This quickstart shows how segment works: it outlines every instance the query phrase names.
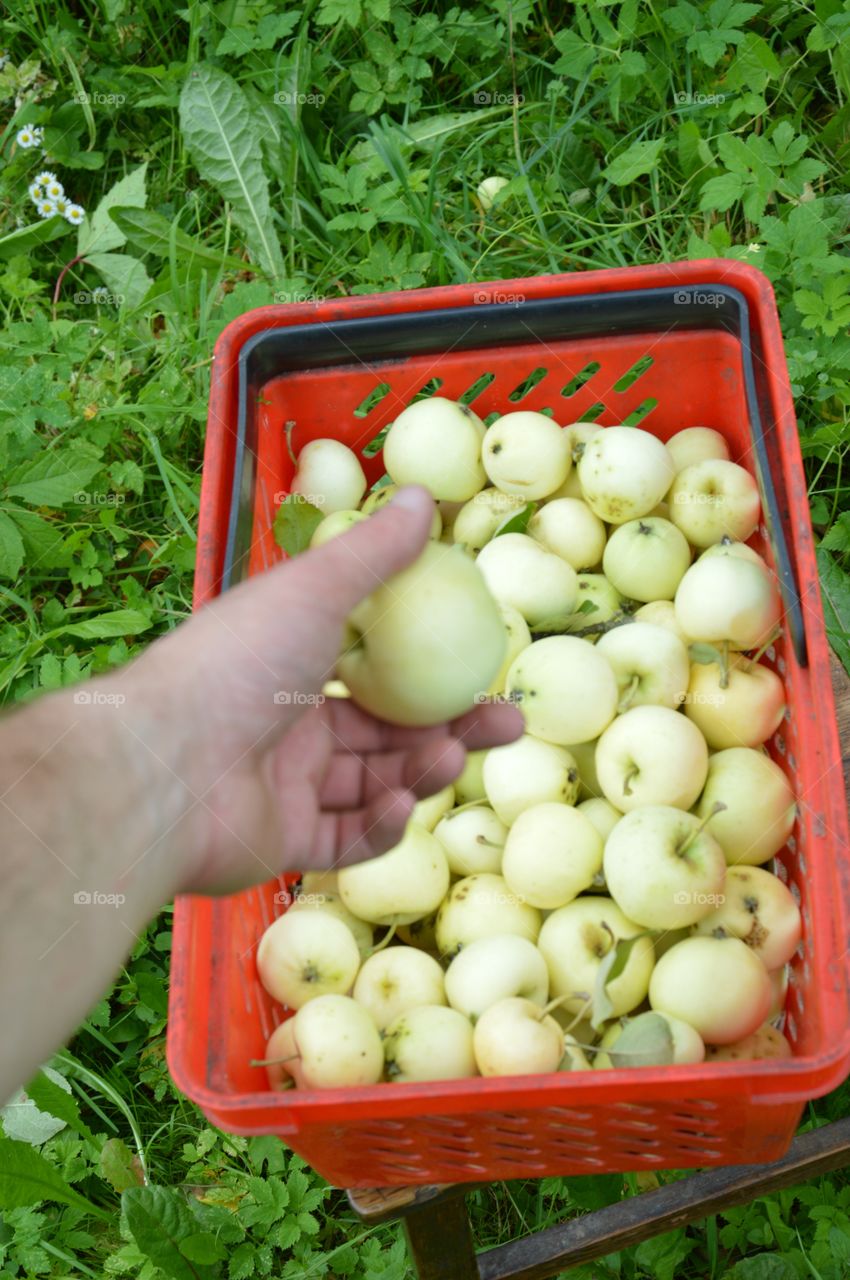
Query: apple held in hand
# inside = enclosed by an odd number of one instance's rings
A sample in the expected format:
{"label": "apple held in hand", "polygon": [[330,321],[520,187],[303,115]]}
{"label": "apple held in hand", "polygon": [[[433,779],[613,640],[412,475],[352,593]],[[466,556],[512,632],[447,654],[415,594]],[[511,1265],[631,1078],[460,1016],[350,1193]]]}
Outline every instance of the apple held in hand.
{"label": "apple held in hand", "polygon": [[448,1002],[475,1024],[483,1012],[493,1004],[509,997],[521,997],[541,1008],[546,1003],[548,988],[548,971],[545,961],[536,946],[526,938],[515,935],[495,935],[471,942],[460,951],[450,963],[445,976],[445,988]]}
{"label": "apple held in hand", "polygon": [[763,664],[754,662],[740,655],[735,655],[727,662],[725,671],[719,662],[692,663],[684,709],[687,716],[697,725],[711,748],[754,747],[766,742],[782,721],[786,707],[784,686],[778,675]]}
{"label": "apple held in hand", "polygon": [[645,603],[663,599],[673,600],[678,585],[691,562],[691,551],[685,536],[668,520],[650,514],[636,520],[628,521],[614,529],[605,547],[602,564],[605,576],[621,595]]}
{"label": "apple held in hand", "polygon": [[616,678],[610,664],[598,650],[577,638],[568,636],[550,636],[535,642],[518,656],[509,670],[506,691],[511,700],[520,706],[529,732],[538,738],[564,746],[595,739],[610,724],[615,715],[619,694]]}
{"label": "apple held in hand", "polygon": [[451,784],[434,794],[419,801],[415,804],[409,821],[423,827],[430,832],[434,830],[444,815],[451,810],[455,802],[455,789]]}
{"label": "apple held in hand", "polygon": [[690,937],[670,949],[657,961],[649,985],[649,998],[653,1009],[677,1017],[693,1026],[707,1044],[730,1044],[751,1034],[765,1019],[771,1000],[771,986],[767,970],[757,955],[737,938]]}
{"label": "apple held in hand", "polygon": [[702,790],[708,770],[708,750],[701,732],[681,713],[660,706],[640,706],[627,711],[616,719],[598,740],[595,757],[598,780],[604,795],[614,807],[625,813],[644,805],[666,805],[681,809],[690,809]]}
{"label": "apple held in hand", "polygon": [[536,942],[541,926],[540,912],[514,894],[502,876],[487,873],[462,878],[454,884],[439,909],[435,931],[438,951],[441,956],[450,958],[478,939],[505,934],[515,934],[532,942]]}
{"label": "apple held in hand", "polygon": [[353,998],[369,1012],[379,1030],[383,1031],[395,1019],[412,1008],[422,1005],[440,1005],[446,1003],[443,971],[437,961],[423,951],[409,946],[391,946],[376,952],[365,961],[354,984]]}
{"label": "apple held in hand", "polygon": [[412,403],[396,418],[383,444],[383,461],[391,478],[397,485],[422,484],[439,500],[466,502],[485,486],[486,476],[481,461],[481,447],[485,432],[484,424],[470,408],[441,397],[433,397]]}
{"label": "apple held in hand", "polygon": [[348,620],[343,651],[336,668],[356,702],[374,715],[395,724],[425,726],[452,719],[470,708],[478,691],[488,688],[501,666],[506,647],[505,629],[497,606],[477,568],[459,549],[431,543],[413,565],[395,576],[355,608]]}
{"label": "apple held in hand", "polygon": [[565,1053],[564,1033],[555,1019],[546,1014],[532,1001],[514,997],[502,1000],[489,1006],[481,1016],[474,1027],[473,1046],[478,1069],[484,1077],[547,1073],[558,1070]]}
{"label": "apple held in hand", "polygon": [[286,912],[268,927],[259,942],[256,959],[258,975],[264,988],[274,999],[296,1010],[319,996],[331,993],[345,993],[350,990],[360,966],[360,951],[352,933],[342,921],[324,912],[316,911]]}
{"label": "apple held in hand", "polygon": [[504,520],[524,509],[527,504],[525,499],[504,493],[497,488],[487,488],[479,492],[462,507],[453,523],[452,530],[452,539],[476,556],[490,540]]}
{"label": "apple held in hand", "polygon": [[626,915],[639,924],[651,930],[677,929],[693,924],[712,913],[723,900],[726,864],[721,846],[705,829],[698,818],[673,807],[647,805],[628,813],[616,826],[605,844],[603,869],[609,892]]}
{"label": "apple held in hand", "polygon": [[523,616],[531,628],[547,619],[567,616],[574,610],[578,594],[578,584],[574,569],[566,561],[546,550],[527,534],[506,533],[495,537],[485,545],[475,562],[492,594],[500,604],[513,607]]}
{"label": "apple held in hand", "polygon": [[477,1073],[473,1047],[473,1030],[470,1021],[456,1010],[448,1007],[427,1005],[408,1010],[387,1027],[384,1042],[384,1053],[387,1079],[398,1083],[471,1077]]}
{"label": "apple held in hand", "polygon": [[767,643],[779,625],[781,605],[779,595],[768,573],[756,564],[736,556],[715,556],[699,559],[687,570],[678,587],[674,603],[678,623],[689,640],[716,644],[726,642],[735,650],[757,649]]}
{"label": "apple held in hand", "polygon": [[725,536],[745,542],[757,528],[761,510],[758,486],[749,472],[731,461],[721,460],[706,460],[687,467],[678,473],[671,487],[668,501],[672,520],[692,545],[704,548],[718,542]]}
{"label": "apple held in hand", "polygon": [[602,866],[603,842],[592,822],[574,807],[556,803],[544,803],[525,810],[515,821],[507,836],[502,864],[502,873],[510,888],[523,900],[538,908],[552,910],[566,905],[591,886],[595,876]]}
{"label": "apple held in hand", "polygon": [[635,621],[616,628],[601,637],[596,648],[611,665],[617,680],[619,695],[618,711],[623,712],[633,706],[656,705],[674,709],[679,707],[686,695],[690,674],[689,651],[671,630],[649,623]]}
{"label": "apple held in hand", "polygon": [[367,482],[358,458],[351,449],[335,439],[318,439],[307,444],[298,455],[296,472],[292,482],[292,492],[301,495],[326,515],[336,512],[357,508],[366,490]]}
{"label": "apple held in hand", "polygon": [[717,938],[735,937],[746,943],[760,958],[768,970],[775,970],[786,964],[795,952],[801,936],[801,916],[799,908],[787,886],[774,874],[755,866],[737,867],[728,868],[721,904],[695,924],[695,932]]}
{"label": "apple held in hand", "polygon": [[578,465],[579,477],[585,501],[600,518],[612,524],[621,524],[647,514],[663,499],[675,476],[673,460],[667,449],[655,436],[638,428],[614,426],[594,435],[586,444]]}
{"label": "apple held in hand", "polygon": [[449,886],[449,869],[441,844],[432,834],[417,824],[408,823],[403,839],[397,846],[380,856],[342,869],[339,873],[339,893],[350,912],[362,919],[381,925],[408,924],[433,912],[441,902]]}
{"label": "apple held in hand", "polygon": [[573,805],[579,794],[579,775],[573,754],[566,749],[534,737],[529,733],[511,743],[488,751],[485,756],[482,775],[486,795],[494,811],[506,826],[513,824],[521,813],[532,806],[549,801]]}
{"label": "apple held in hand", "polygon": [[694,426],[675,433],[666,443],[677,473],[694,464],[713,459],[728,460],[729,456],[728,447],[724,438],[717,430],[702,426]]}
{"label": "apple held in hand", "polygon": [[443,847],[452,874],[463,877],[480,873],[500,873],[505,842],[508,834],[508,828],[488,805],[477,804],[470,807],[450,812],[441,819],[433,832]]}
{"label": "apple held in hand", "polygon": [[576,571],[589,570],[600,563],[606,543],[606,531],[604,523],[583,501],[572,498],[560,498],[546,502],[531,518],[528,524],[528,533],[545,548],[568,562]]}
{"label": "apple held in hand", "polygon": [[717,753],[710,758],[705,787],[694,812],[701,818],[709,818],[707,827],[722,846],[728,864],[759,865],[766,862],[782,848],[791,833],[796,816],[796,803],[792,788],[783,770],[764,753],[750,748],[731,748]]}
{"label": "apple held in hand", "polygon": [[[550,994],[554,997],[569,997],[562,1006],[572,1013],[580,1013],[586,1008],[594,991],[600,966],[605,958],[620,940],[634,937],[643,932],[641,926],[627,918],[611,897],[581,897],[566,906],[551,913],[543,923],[538,940],[538,947],[547,963],[550,982]],[[632,946],[623,971],[605,988],[613,1007],[612,1017],[628,1013],[643,1001],[646,996],[654,962],[652,939],[643,935]]]}
{"label": "apple held in hand", "polygon": [[501,416],[486,430],[482,448],[482,461],[491,483],[505,493],[521,497],[528,501],[545,497],[563,484],[572,466],[571,441],[569,434],[545,414],[529,411],[518,411]]}

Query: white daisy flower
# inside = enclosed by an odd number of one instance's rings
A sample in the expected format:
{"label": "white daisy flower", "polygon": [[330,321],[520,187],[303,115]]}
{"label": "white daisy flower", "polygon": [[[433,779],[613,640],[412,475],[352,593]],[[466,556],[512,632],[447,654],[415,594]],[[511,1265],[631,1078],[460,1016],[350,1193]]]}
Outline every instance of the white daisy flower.
{"label": "white daisy flower", "polygon": [[67,216],[67,213],[71,205],[70,201],[65,196],[61,196],[54,199],[53,201],[56,213],[62,216]]}
{"label": "white daisy flower", "polygon": [[45,192],[48,199],[55,200],[61,197],[65,194],[63,185],[55,178],[45,186]]}
{"label": "white daisy flower", "polygon": [[45,187],[49,184],[56,181],[56,175],[50,171],[42,171],[35,178],[35,184]]}
{"label": "white daisy flower", "polygon": [[65,213],[66,219],[73,225],[80,225],[83,221],[85,217],[85,212],[83,208],[76,204],[71,204],[67,209]]}
{"label": "white daisy flower", "polygon": [[17,144],[24,149],[28,149],[37,145],[37,139],[35,133],[29,126],[25,126],[17,133],[16,138]]}
{"label": "white daisy flower", "polygon": [[54,201],[47,199],[42,199],[38,204],[38,212],[41,217],[46,219],[54,216],[56,212],[56,207]]}
{"label": "white daisy flower", "polygon": [[43,199],[45,194],[43,186],[36,181],[30,184],[28,191],[30,198],[34,203],[38,203]]}
{"label": "white daisy flower", "polygon": [[35,139],[36,143],[40,145],[43,141],[43,126],[35,126],[32,130],[33,135]]}

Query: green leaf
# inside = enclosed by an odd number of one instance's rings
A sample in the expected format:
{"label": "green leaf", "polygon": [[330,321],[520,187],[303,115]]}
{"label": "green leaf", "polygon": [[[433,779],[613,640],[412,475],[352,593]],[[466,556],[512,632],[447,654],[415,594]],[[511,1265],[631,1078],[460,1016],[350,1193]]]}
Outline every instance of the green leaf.
{"label": "green leaf", "polygon": [[202,63],[194,68],[182,91],[180,103],[180,122],[186,145],[202,178],[210,183],[233,207],[234,216],[245,233],[247,246],[265,273],[274,278],[284,277],[285,269],[271,214],[268,185],[262,166],[261,148],[251,110],[244,93],[236,81],[218,68]]}
{"label": "green leaf", "polygon": [[197,1225],[179,1192],[173,1189],[156,1186],[131,1188],[122,1194],[122,1209],[127,1226],[140,1250],[172,1280],[198,1280],[198,1273],[181,1251],[180,1243],[198,1234]]}
{"label": "green leaf", "polygon": [[18,497],[35,506],[58,507],[68,503],[101,468],[101,461],[87,453],[56,449],[46,449],[12,472],[12,481],[7,488],[8,495]]}
{"label": "green leaf", "polygon": [[608,1052],[614,1067],[624,1067],[650,1065],[670,1065],[674,1059],[673,1037],[666,1019],[656,1012],[647,1012],[630,1019]]}
{"label": "green leaf", "polygon": [[554,41],[555,47],[561,55],[553,69],[556,74],[577,80],[582,79],[592,67],[596,59],[597,52],[593,45],[584,40],[579,33],[567,26],[555,34]]}
{"label": "green leaf", "polygon": [[57,568],[67,562],[67,553],[63,552],[64,539],[60,529],[34,512],[9,505],[6,511],[14,522],[23,541],[28,567],[43,572]]}
{"label": "green leaf", "polygon": [[827,636],[830,643],[846,670],[850,674],[850,576],[841,569],[828,551],[819,546],[816,551]]}
{"label": "green leaf", "polygon": [[17,526],[7,514],[0,512],[0,577],[15,579],[23,563],[24,557],[24,546],[22,538]]}
{"label": "green leaf", "polygon": [[324,518],[323,513],[300,494],[289,494],[284,499],[277,511],[274,522],[274,538],[290,558],[308,549],[313,533]]}
{"label": "green leaf", "polygon": [[91,216],[80,225],[78,237],[77,253],[87,257],[92,252],[102,253],[122,246],[125,242],[125,236],[109,216],[110,208],[117,206],[144,207],[146,202],[145,181],[147,161],[117,182],[101,200]]}
{"label": "green leaf", "polygon": [[597,971],[595,987],[592,997],[592,1008],[591,1024],[596,1030],[613,1015],[613,1005],[607,991],[608,986],[624,972],[634,945],[643,937],[650,936],[644,932],[631,937],[617,940],[602,960]]}
{"label": "green leaf", "polygon": [[150,618],[145,614],[137,610],[127,608],[105,613],[83,622],[62,626],[55,634],[71,635],[84,639],[102,639],[137,635],[149,629],[152,625]]}
{"label": "green leaf", "polygon": [[638,177],[650,172],[656,167],[665,145],[665,138],[635,142],[602,170],[602,176],[616,185],[621,186],[632,182]]}
{"label": "green leaf", "polygon": [[604,1208],[621,1200],[624,1187],[622,1174],[609,1174],[577,1175],[565,1178],[564,1182],[570,1199],[580,1208],[586,1211],[591,1211]]}
{"label": "green leaf", "polygon": [[86,255],[86,262],[96,269],[104,280],[112,297],[111,302],[121,309],[133,309],[139,305],[147,293],[152,283],[151,279],[140,260],[129,255],[100,252]]}
{"label": "green leaf", "polygon": [[112,1138],[104,1142],[100,1155],[100,1170],[104,1178],[116,1191],[121,1192],[143,1185],[144,1176],[137,1157],[122,1139]]}
{"label": "green leaf", "polygon": [[207,246],[199,239],[176,227],[160,214],[151,210],[120,207],[110,209],[110,216],[120,229],[130,244],[142,253],[151,253],[163,258],[170,256],[172,237],[178,257],[206,262],[217,268],[222,267],[233,270],[244,270],[246,265],[243,260]]}
{"label": "green leaf", "polygon": [[[20,1089],[0,1111],[0,1116],[6,1137],[24,1142],[38,1147],[66,1127],[65,1120],[38,1105],[37,1101],[24,1089]],[[44,1069],[47,1077],[66,1098],[70,1092],[70,1085],[61,1075],[50,1067]]]}
{"label": "green leaf", "polygon": [[62,1176],[54,1165],[27,1143],[0,1137],[0,1209],[12,1209],[36,1204],[46,1200],[68,1204],[87,1213],[111,1221],[112,1216],[73,1189]]}
{"label": "green leaf", "polygon": [[62,216],[56,216],[17,229],[0,238],[0,259],[6,259],[13,255],[27,252],[38,245],[50,242],[68,232],[70,225]]}
{"label": "green leaf", "polygon": [[703,665],[715,663],[722,664],[723,660],[723,655],[721,651],[714,646],[704,642],[695,642],[688,646],[689,655],[691,662]]}
{"label": "green leaf", "polygon": [[537,509],[538,503],[531,502],[514,514],[507,517],[497,528],[493,536],[498,536],[509,533],[525,533],[530,519]]}
{"label": "green leaf", "polygon": [[178,1247],[180,1251],[189,1261],[204,1265],[210,1265],[227,1258],[228,1252],[218,1241],[215,1235],[209,1232],[200,1232],[179,1241]]}
{"label": "green leaf", "polygon": [[799,1273],[790,1260],[777,1253],[761,1253],[739,1260],[725,1275],[725,1280],[799,1280]]}
{"label": "green leaf", "polygon": [[64,1122],[67,1126],[87,1139],[94,1140],[94,1136],[80,1116],[78,1105],[72,1093],[57,1083],[42,1070],[30,1082],[26,1087],[27,1094],[40,1110]]}

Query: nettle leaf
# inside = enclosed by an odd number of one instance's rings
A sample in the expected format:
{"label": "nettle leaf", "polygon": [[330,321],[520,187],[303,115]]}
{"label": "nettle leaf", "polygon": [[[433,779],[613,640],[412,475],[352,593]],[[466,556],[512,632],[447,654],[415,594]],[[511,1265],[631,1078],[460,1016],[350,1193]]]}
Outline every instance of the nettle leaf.
{"label": "nettle leaf", "polygon": [[44,450],[12,472],[7,489],[8,496],[18,497],[35,506],[58,507],[70,502],[101,468],[101,460],[87,452],[54,449]]}
{"label": "nettle leaf", "polygon": [[180,124],[187,147],[202,178],[209,183],[232,205],[234,216],[244,231],[248,248],[264,272],[274,278],[282,278],[286,273],[272,218],[268,185],[262,165],[262,151],[251,109],[245,94],[234,79],[216,67],[202,63],[194,68],[181,93],[180,106]]}
{"label": "nettle leaf", "polygon": [[276,512],[273,529],[276,542],[290,558],[308,549],[313,533],[324,518],[323,513],[300,494],[289,494],[284,499]]}
{"label": "nettle leaf", "polygon": [[601,175],[618,186],[626,185],[641,176],[655,169],[665,145],[665,138],[653,140],[645,140],[634,143],[604,168]]}
{"label": "nettle leaf", "polygon": [[514,514],[507,517],[497,528],[493,536],[498,536],[509,533],[525,533],[531,518],[537,509],[538,503],[531,502]]}
{"label": "nettle leaf", "polygon": [[129,1189],[122,1194],[122,1211],[129,1231],[141,1251],[172,1280],[198,1280],[198,1272],[181,1250],[182,1243],[198,1235],[196,1222],[179,1192],[171,1188],[149,1186]]}
{"label": "nettle leaf", "polygon": [[109,216],[110,209],[115,206],[145,207],[146,201],[145,180],[147,165],[146,161],[138,168],[116,183],[102,199],[91,216],[80,225],[78,236],[77,254],[87,257],[90,252],[104,252],[123,246],[126,238],[118,226]]}
{"label": "nettle leaf", "polygon": [[0,1208],[9,1209],[33,1205],[46,1200],[67,1204],[111,1222],[111,1215],[73,1189],[62,1176],[54,1165],[27,1143],[0,1137]]}
{"label": "nettle leaf", "polygon": [[566,27],[556,33],[554,40],[555,47],[561,55],[553,68],[555,73],[573,79],[582,79],[593,66],[597,56],[597,52],[593,44],[583,39],[581,35],[567,26]]}

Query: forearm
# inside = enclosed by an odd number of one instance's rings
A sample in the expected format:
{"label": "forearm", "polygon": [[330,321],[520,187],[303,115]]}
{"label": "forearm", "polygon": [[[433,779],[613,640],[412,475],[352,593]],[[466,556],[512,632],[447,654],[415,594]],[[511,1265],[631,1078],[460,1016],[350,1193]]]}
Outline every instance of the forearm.
{"label": "forearm", "polygon": [[151,701],[132,669],[43,698],[0,719],[0,855],[4,888],[0,908],[0,1010],[7,1029],[0,1067],[0,1101],[8,1097],[79,1023],[108,986],[143,926],[181,886],[184,876],[180,836],[192,800],[172,761],[164,758],[157,739]]}

